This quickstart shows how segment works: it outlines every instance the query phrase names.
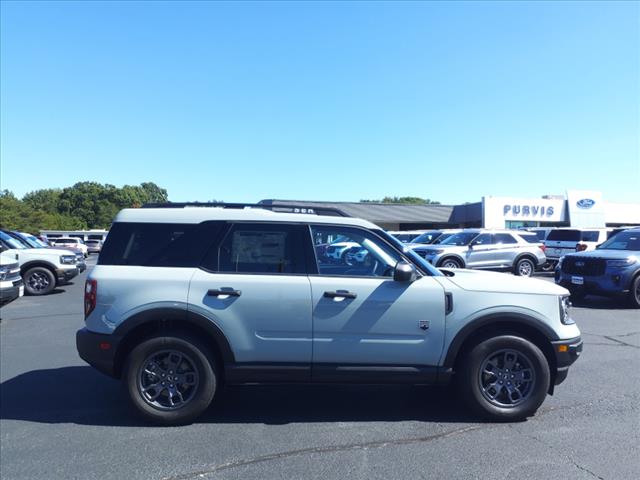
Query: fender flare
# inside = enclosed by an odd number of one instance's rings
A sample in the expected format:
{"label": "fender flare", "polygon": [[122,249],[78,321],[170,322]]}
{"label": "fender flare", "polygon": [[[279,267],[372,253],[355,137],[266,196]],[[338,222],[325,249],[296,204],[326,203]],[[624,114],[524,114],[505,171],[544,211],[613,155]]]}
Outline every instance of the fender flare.
{"label": "fender flare", "polygon": [[55,277],[57,268],[54,264],[49,262],[45,260],[31,260],[19,266],[20,267],[21,275],[31,268],[38,267],[42,267],[51,270]]}
{"label": "fender flare", "polygon": [[534,254],[526,252],[525,252],[518,254],[518,255],[514,260],[512,265],[514,269],[519,261],[524,257],[530,258],[532,260],[534,264],[534,268],[536,268],[542,265],[542,264]]}
{"label": "fender flare", "polygon": [[[437,265],[440,265],[444,259],[449,258],[453,258],[460,262],[461,266],[461,268],[466,268],[466,263],[464,259],[459,255],[455,253],[446,253],[442,255],[441,259],[438,260]],[[438,266],[436,266],[436,268],[441,268]]]}
{"label": "fender flare", "polygon": [[551,327],[541,322],[536,318],[520,313],[513,313],[501,312],[499,313],[494,313],[477,318],[466,325],[458,332],[450,343],[444,358],[443,367],[448,368],[453,368],[459,353],[460,349],[466,340],[483,328],[490,326],[504,324],[518,324],[530,329],[534,330],[550,342],[560,340]]}
{"label": "fender flare", "polygon": [[113,335],[122,339],[122,343],[126,343],[127,335],[136,329],[144,325],[155,325],[159,330],[173,328],[181,329],[195,328],[205,332],[212,339],[217,350],[225,364],[235,362],[235,357],[228,341],[221,329],[211,320],[198,313],[179,308],[161,307],[157,307],[137,313],[128,318],[123,322],[114,330]]}

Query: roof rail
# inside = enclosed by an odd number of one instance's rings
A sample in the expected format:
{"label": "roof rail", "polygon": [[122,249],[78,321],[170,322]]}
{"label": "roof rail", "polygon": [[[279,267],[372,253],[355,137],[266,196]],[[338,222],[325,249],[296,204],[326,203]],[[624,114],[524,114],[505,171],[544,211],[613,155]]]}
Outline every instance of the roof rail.
{"label": "roof rail", "polygon": [[168,202],[164,203],[145,203],[141,208],[178,208],[201,207],[211,207],[235,209],[254,208],[268,210],[281,213],[290,213],[311,214],[327,216],[335,216],[348,217],[350,216],[340,209],[332,207],[316,206],[311,207],[307,206],[289,205],[284,206],[280,205],[242,203],[207,202]]}

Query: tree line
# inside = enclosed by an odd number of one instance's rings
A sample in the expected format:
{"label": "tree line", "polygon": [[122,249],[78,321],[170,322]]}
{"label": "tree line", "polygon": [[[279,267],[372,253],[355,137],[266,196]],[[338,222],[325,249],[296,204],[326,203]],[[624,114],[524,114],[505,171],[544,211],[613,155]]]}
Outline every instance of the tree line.
{"label": "tree line", "polygon": [[37,233],[41,230],[103,229],[109,227],[116,213],[123,208],[138,207],[146,203],[168,202],[167,190],[151,182],[145,182],[138,185],[126,185],[120,188],[113,185],[94,182],[79,182],[72,186],[60,189],[42,189],[29,192],[20,199],[8,190],[0,190],[0,226],[6,229]]}

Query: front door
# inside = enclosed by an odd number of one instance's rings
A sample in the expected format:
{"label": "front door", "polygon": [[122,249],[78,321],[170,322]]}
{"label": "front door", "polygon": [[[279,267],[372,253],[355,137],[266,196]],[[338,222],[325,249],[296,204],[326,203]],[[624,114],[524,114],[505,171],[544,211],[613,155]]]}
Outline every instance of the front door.
{"label": "front door", "polygon": [[393,280],[393,269],[402,256],[380,238],[368,231],[351,227],[331,226],[312,226],[311,231],[315,245],[331,245],[332,238],[357,243],[362,250],[354,249],[354,254],[341,265],[322,258],[322,250],[316,248],[318,275],[310,275],[313,310],[313,380],[367,379],[387,372],[386,380],[393,381],[393,376],[410,376],[432,368],[434,372],[442,352],[445,326],[445,297],[443,288],[433,277],[424,276],[413,282],[398,282]]}

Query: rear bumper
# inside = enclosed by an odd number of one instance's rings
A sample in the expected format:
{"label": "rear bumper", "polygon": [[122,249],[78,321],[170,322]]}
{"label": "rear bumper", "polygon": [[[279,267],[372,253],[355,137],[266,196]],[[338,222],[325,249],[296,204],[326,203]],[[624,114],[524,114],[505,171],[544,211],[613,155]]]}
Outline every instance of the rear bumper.
{"label": "rear bumper", "polygon": [[76,346],[80,358],[101,372],[112,377],[118,377],[119,373],[116,369],[116,353],[121,339],[113,335],[94,333],[84,328],[76,332]]}
{"label": "rear bumper", "polygon": [[579,357],[583,349],[583,342],[580,336],[572,339],[551,342],[553,347],[556,363],[556,373],[554,385],[560,385],[567,377],[569,368]]}

